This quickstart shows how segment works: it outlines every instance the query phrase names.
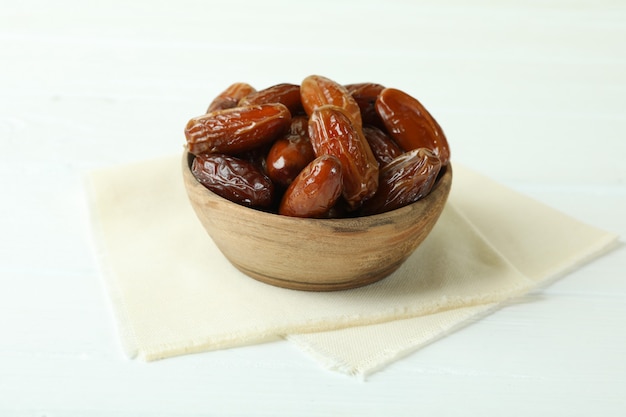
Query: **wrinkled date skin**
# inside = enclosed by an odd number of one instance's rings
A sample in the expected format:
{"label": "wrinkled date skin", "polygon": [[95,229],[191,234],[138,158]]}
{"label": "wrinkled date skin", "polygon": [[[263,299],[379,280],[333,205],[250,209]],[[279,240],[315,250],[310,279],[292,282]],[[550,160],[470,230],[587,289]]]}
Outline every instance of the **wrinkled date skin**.
{"label": "wrinkled date skin", "polygon": [[247,83],[238,82],[232,84],[225,90],[221,93],[211,102],[206,111],[206,113],[236,107],[241,99],[257,91],[256,89]]}
{"label": "wrinkled date skin", "polygon": [[312,75],[307,77],[302,81],[301,88],[301,100],[305,111],[309,117],[317,107],[328,105],[333,105],[343,108],[349,116],[356,127],[360,129],[362,126],[362,122],[360,108],[355,100],[345,87],[325,77],[317,75]]}
{"label": "wrinkled date skin", "polygon": [[399,90],[391,88],[386,88],[379,94],[376,104],[376,109],[390,135],[404,151],[408,151],[423,147],[431,149],[440,159],[444,167],[448,163],[450,156],[450,151],[444,132],[436,121],[418,100]]}
{"label": "wrinkled date skin", "polygon": [[199,154],[193,161],[191,169],[194,176],[199,182],[211,191],[233,202],[243,205],[256,208],[269,208],[274,201],[274,187],[270,179],[253,164],[249,162],[232,156],[220,154]]}
{"label": "wrinkled date skin", "polygon": [[263,172],[267,174],[266,163],[266,156],[268,152],[271,147],[271,144],[267,144],[265,145],[245,152],[232,155],[236,157],[250,162]]}
{"label": "wrinkled date skin", "polygon": [[280,103],[286,106],[292,115],[295,115],[302,112],[303,110],[302,104],[300,98],[300,86],[295,84],[281,83],[250,94],[242,98],[239,102],[240,107],[241,106],[276,103]]}
{"label": "wrinkled date skin", "polygon": [[362,215],[378,214],[398,208],[414,202],[427,195],[431,190],[442,167],[440,159],[428,148],[419,148],[402,154],[381,169],[379,187],[377,192],[372,199],[366,201],[361,210]]}
{"label": "wrinkled date skin", "polygon": [[294,134],[291,129],[288,135],[275,141],[268,153],[266,159],[266,167],[268,175],[274,182],[282,186],[286,187],[291,183],[304,167],[308,165],[316,156],[307,133],[301,134]]}
{"label": "wrinkled date skin", "polygon": [[342,174],[340,161],[332,155],[322,155],[314,160],[305,167],[287,189],[280,203],[279,214],[288,216],[313,218],[325,215],[336,203],[342,192]]}
{"label": "wrinkled date skin", "polygon": [[352,96],[354,98],[360,109],[362,121],[363,125],[372,125],[380,128],[384,128],[384,125],[375,108],[375,103],[379,95],[385,87],[383,85],[375,83],[356,83],[345,85],[346,89]]}
{"label": "wrinkled date skin", "polygon": [[185,128],[187,151],[196,156],[191,170],[200,182],[215,193],[236,203],[270,212],[299,217],[342,218],[381,213],[412,203],[427,195],[449,163],[450,151],[446,137],[438,123],[417,99],[400,90],[369,82],[342,85],[321,75],[309,75],[299,84],[281,83],[259,90],[244,82],[233,83],[211,102],[205,114],[190,119]]}
{"label": "wrinkled date skin", "polygon": [[309,119],[309,136],[314,149],[317,156],[328,154],[337,157],[341,162],[343,178],[343,196],[351,210],[354,210],[360,206],[363,201],[373,196],[378,187],[378,164],[361,129],[354,126],[346,110],[336,106],[326,105],[315,109]]}
{"label": "wrinkled date skin", "polygon": [[380,167],[384,166],[403,153],[402,149],[384,132],[373,126],[363,126],[363,132],[365,137],[369,144],[376,159],[379,163]]}
{"label": "wrinkled date skin", "polygon": [[193,118],[189,121],[185,129],[185,134],[189,151],[196,155],[203,152],[233,154],[245,152],[269,143],[288,129],[291,121],[291,115],[287,107],[278,103],[229,108],[217,111]]}

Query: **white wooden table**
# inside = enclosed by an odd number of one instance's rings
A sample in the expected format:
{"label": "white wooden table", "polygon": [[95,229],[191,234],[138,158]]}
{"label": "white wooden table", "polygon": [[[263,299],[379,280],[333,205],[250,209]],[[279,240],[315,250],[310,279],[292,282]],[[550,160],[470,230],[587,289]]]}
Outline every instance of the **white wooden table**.
{"label": "white wooden table", "polygon": [[462,1],[401,1],[233,2],[191,1],[163,2],[110,0],[106,2],[0,0],[0,377],[0,416],[108,416],[293,415],[426,416],[481,415],[626,416],[626,252],[623,246],[552,285],[397,362],[363,382],[325,370],[285,341],[176,358],[147,364],[125,358],[119,345],[115,324],[92,248],[83,176],[88,170],[181,152],[184,122],[203,111],[211,98],[233,81],[246,81],[260,88],[280,82],[298,82],[309,74],[321,74],[342,82],[372,81],[403,89],[421,99],[445,128],[455,160],[595,226],[626,235],[626,3],[618,1],[481,2],[473,7]]}

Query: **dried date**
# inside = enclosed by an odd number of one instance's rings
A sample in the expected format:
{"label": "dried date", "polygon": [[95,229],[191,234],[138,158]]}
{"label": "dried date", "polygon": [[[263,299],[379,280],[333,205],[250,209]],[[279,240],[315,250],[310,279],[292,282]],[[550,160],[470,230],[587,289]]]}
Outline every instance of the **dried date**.
{"label": "dried date", "polygon": [[357,83],[345,85],[347,90],[355,100],[360,109],[361,117],[363,125],[372,125],[381,128],[384,126],[380,117],[376,111],[375,106],[376,100],[381,91],[385,88],[383,85],[375,83]]}
{"label": "dried date", "polygon": [[345,87],[328,78],[316,75],[307,76],[302,82],[301,87],[301,98],[302,104],[306,113],[310,117],[315,109],[321,106],[328,105],[333,105],[343,108],[347,113],[357,128],[362,128],[362,122],[360,108],[355,100]]}
{"label": "dried date", "polygon": [[227,89],[222,92],[211,102],[206,111],[206,113],[236,107],[242,98],[256,92],[256,89],[247,83],[238,82],[230,85]]}
{"label": "dried date", "polygon": [[296,217],[320,217],[329,212],[341,195],[342,189],[342,174],[340,161],[332,155],[322,155],[314,160],[305,167],[288,187],[280,203],[279,214]]}
{"label": "dried date", "polygon": [[308,137],[308,117],[301,115],[291,117],[291,122],[288,133],[290,135],[298,136],[303,137]]}
{"label": "dried date", "polygon": [[419,148],[402,154],[381,169],[378,191],[370,200],[366,201],[361,209],[361,215],[367,215],[376,214],[396,209],[421,199],[430,192],[437,178],[442,166],[441,160],[429,148]]}
{"label": "dried date", "polygon": [[440,159],[444,166],[448,163],[450,155],[449,148],[445,134],[437,122],[419,101],[411,96],[399,90],[391,88],[386,88],[379,94],[376,104],[376,110],[381,118],[389,134],[404,151],[408,151],[423,147],[431,149]]}
{"label": "dried date", "polygon": [[282,83],[252,93],[242,98],[239,102],[240,107],[241,106],[276,103],[280,103],[286,106],[292,115],[294,115],[302,112],[303,110],[302,104],[300,98],[300,86],[295,84]]}
{"label": "dried date", "polygon": [[248,151],[269,143],[289,128],[291,117],[289,110],[282,104],[276,103],[272,104],[255,105],[232,108],[213,112],[193,118],[189,121],[185,129],[185,134],[189,151],[194,154],[206,152],[213,153],[235,154]]}
{"label": "dried date", "polygon": [[269,208],[274,200],[274,187],[270,179],[264,174],[252,163],[232,156],[220,154],[201,154],[196,156],[192,164],[192,173],[199,182],[211,191],[233,202],[250,207],[261,208]]}
{"label": "dried date", "polygon": [[198,181],[218,195],[242,205],[291,216],[323,218],[348,217],[386,212],[414,202],[428,194],[450,159],[450,152],[446,137],[438,123],[419,101],[402,91],[374,83],[339,84],[326,77],[312,75],[305,78],[300,85],[285,83],[274,85],[258,91],[249,84],[240,82],[232,84],[211,102],[206,114],[190,119],[185,128],[188,151],[196,156],[191,168]]}
{"label": "dried date", "polygon": [[304,167],[308,165],[316,156],[309,138],[307,130],[302,131],[302,123],[308,124],[308,119],[300,117],[292,119],[291,127],[289,132],[286,136],[275,141],[269,151],[266,158],[266,167],[268,175],[275,183],[286,187],[291,183]]}
{"label": "dried date", "polygon": [[380,167],[384,166],[403,153],[399,146],[384,132],[373,126],[363,126],[363,132],[365,137],[369,144],[376,159],[379,163]]}
{"label": "dried date", "polygon": [[378,184],[378,164],[363,134],[362,129],[355,127],[347,111],[337,106],[327,105],[316,108],[312,113],[309,120],[309,136],[315,152],[317,156],[328,154],[337,157],[341,162],[343,177],[343,196],[351,209],[356,209],[366,200],[375,194]]}

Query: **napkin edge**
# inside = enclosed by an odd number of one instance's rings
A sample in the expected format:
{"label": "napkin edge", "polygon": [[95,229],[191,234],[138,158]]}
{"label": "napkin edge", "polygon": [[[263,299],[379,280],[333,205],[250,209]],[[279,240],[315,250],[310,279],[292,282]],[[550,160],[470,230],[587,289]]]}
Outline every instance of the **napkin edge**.
{"label": "napkin edge", "polygon": [[98,201],[94,175],[101,171],[105,173],[105,169],[98,171],[91,171],[82,176],[83,187],[86,191],[87,204],[89,208],[88,220],[92,234],[91,245],[99,268],[100,281],[107,292],[109,296],[109,309],[116,319],[114,322],[120,337],[118,338],[122,349],[128,358],[135,359],[138,355],[138,347],[137,338],[131,325],[127,312],[128,310],[120,289],[116,284],[117,282],[116,275],[114,270],[107,261],[107,252],[104,247],[104,233],[102,225],[100,221],[100,211],[97,201]]}
{"label": "napkin edge", "polygon": [[624,247],[624,243],[620,241],[620,236],[614,233],[593,227],[600,233],[604,234],[598,237],[594,242],[583,250],[577,252],[578,260],[570,264],[564,261],[549,269],[542,278],[538,279],[534,289],[543,289],[553,284],[562,278],[608,254],[620,247]]}
{"label": "napkin edge", "polygon": [[[257,330],[254,336],[229,333],[221,335],[218,339],[203,339],[187,340],[178,343],[154,344],[149,346],[135,347],[133,357],[147,362],[171,358],[188,354],[200,353],[262,343],[280,338],[287,338],[291,334],[303,334],[334,331],[369,325],[376,325],[403,320],[415,319],[420,317],[459,309],[477,307],[488,305],[505,305],[507,301],[514,299],[528,293],[533,288],[529,284],[530,280],[526,280],[511,288],[503,295],[503,293],[482,295],[471,300],[455,301],[444,308],[434,308],[427,310],[416,308],[405,309],[401,312],[397,311],[388,311],[383,314],[370,316],[357,322],[355,317],[347,316],[340,319],[332,317],[333,325],[329,327],[328,318],[324,317],[311,322],[298,324],[298,333],[294,333],[293,325],[286,325],[281,328],[271,327]],[[123,330],[132,331],[132,329],[120,329]],[[448,298],[447,303],[452,302]]]}
{"label": "napkin edge", "polygon": [[[476,311],[470,313],[461,320],[455,322],[450,326],[439,326],[437,334],[434,336],[415,343],[410,343],[399,349],[390,349],[382,351],[375,357],[370,357],[358,363],[351,364],[318,344],[309,340],[304,343],[297,334],[286,335],[285,339],[292,343],[296,344],[298,348],[306,354],[311,356],[318,364],[329,371],[338,372],[365,381],[368,377],[393,363],[414,353],[419,350],[460,330],[506,306],[508,300],[503,301],[462,307],[460,309],[471,309]],[[408,318],[402,320],[413,320],[428,315]],[[453,311],[452,309],[441,312]],[[442,312],[431,313],[438,314]]]}
{"label": "napkin edge", "polygon": [[[580,220],[564,212],[562,212],[542,202],[533,199],[533,201],[557,212],[561,215],[586,227],[592,230],[599,235],[592,241],[579,250],[569,254],[569,258],[559,262],[543,272],[542,276],[536,277],[531,277],[526,275],[509,260],[491,241],[471,220],[458,205],[450,201],[449,203],[456,211],[470,226],[477,235],[501,258],[512,268],[525,278],[532,283],[530,290],[535,289],[544,288],[553,284],[560,279],[566,276],[585,265],[590,263],[623,245],[618,234],[594,226]],[[576,261],[570,263],[568,259],[576,259]]]}

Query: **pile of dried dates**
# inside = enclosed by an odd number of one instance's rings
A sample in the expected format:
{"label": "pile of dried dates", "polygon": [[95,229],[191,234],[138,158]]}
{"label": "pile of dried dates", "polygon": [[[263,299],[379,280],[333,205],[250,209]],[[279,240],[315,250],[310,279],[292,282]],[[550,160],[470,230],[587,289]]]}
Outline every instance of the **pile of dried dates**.
{"label": "pile of dried dates", "polygon": [[287,216],[318,218],[336,218],[372,215],[395,209],[416,201],[427,195],[449,162],[450,152],[446,138],[440,126],[418,100],[400,90],[373,83],[363,83],[343,85],[322,76],[312,75],[305,78],[300,85],[283,83],[258,91],[247,83],[234,83],[212,101],[205,114],[191,119],[185,127],[187,150],[195,156],[191,168],[196,179],[214,193],[242,205]]}

